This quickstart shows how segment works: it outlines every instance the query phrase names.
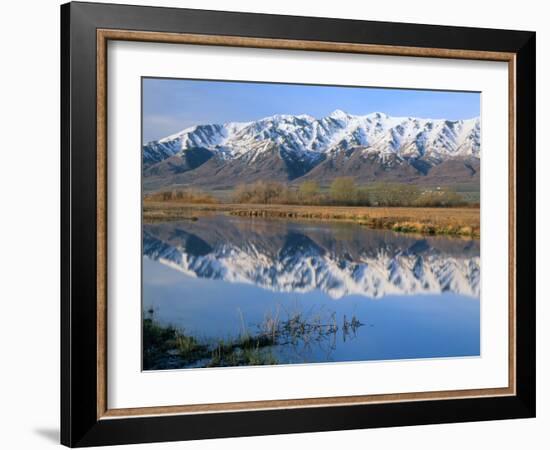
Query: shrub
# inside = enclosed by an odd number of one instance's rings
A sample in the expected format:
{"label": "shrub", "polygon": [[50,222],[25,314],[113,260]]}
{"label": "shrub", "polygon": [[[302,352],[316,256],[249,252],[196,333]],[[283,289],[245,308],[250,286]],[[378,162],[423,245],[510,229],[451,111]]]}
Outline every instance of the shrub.
{"label": "shrub", "polygon": [[338,204],[355,204],[357,201],[357,188],[353,177],[339,177],[334,179],[330,186],[329,190],[331,199]]}
{"label": "shrub", "polygon": [[233,196],[233,200],[238,203],[252,203],[265,204],[280,203],[284,204],[297,202],[296,201],[294,193],[284,184],[277,182],[258,181],[252,184],[242,184],[237,187]]}
{"label": "shrub", "polygon": [[213,196],[197,189],[187,188],[189,189],[178,190],[162,191],[146,195],[144,200],[157,201],[172,201],[188,203],[207,203],[209,204],[218,203],[218,200]]}
{"label": "shrub", "polygon": [[308,180],[301,183],[298,189],[299,199],[301,203],[310,204],[314,204],[318,203],[322,201],[320,194],[320,187],[318,182],[314,180]]}
{"label": "shrub", "polygon": [[435,207],[455,207],[468,205],[467,203],[461,195],[449,189],[447,190],[424,191],[424,192],[420,194],[412,206]]}

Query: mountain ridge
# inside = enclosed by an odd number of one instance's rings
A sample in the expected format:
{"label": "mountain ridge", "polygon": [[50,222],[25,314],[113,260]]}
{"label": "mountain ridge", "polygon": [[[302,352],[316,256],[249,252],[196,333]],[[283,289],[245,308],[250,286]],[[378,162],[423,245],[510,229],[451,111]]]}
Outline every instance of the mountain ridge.
{"label": "mountain ridge", "polygon": [[[358,177],[362,182],[377,179],[408,182],[429,176],[432,169],[448,161],[461,161],[459,181],[479,178],[479,167],[481,136],[479,117],[464,120],[428,119],[409,117],[392,117],[380,112],[354,116],[339,109],[327,116],[319,119],[305,114],[297,115],[280,114],[249,122],[230,122],[223,124],[208,124],[193,126],[161,139],[143,145],[143,164],[144,186],[153,188],[169,185],[195,184],[212,187],[230,187],[242,182],[265,180],[292,182],[310,178],[326,181],[338,176],[350,175]],[[445,170],[440,169],[440,178],[445,178]]]}

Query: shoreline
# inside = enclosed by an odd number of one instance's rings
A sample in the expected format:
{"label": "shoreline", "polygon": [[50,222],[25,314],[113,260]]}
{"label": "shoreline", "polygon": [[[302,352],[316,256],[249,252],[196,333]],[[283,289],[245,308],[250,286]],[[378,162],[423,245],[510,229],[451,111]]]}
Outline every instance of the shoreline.
{"label": "shoreline", "polygon": [[439,207],[435,208],[417,207],[373,207],[351,206],[328,206],[268,204],[223,204],[219,203],[205,204],[196,204],[171,201],[143,201],[143,221],[152,222],[176,220],[186,220],[197,221],[202,216],[221,213],[240,217],[257,218],[272,218],[290,220],[314,220],[338,222],[350,222],[373,229],[382,229],[400,232],[428,235],[444,235],[479,239],[480,227],[479,208],[466,208],[462,207],[452,208]]}

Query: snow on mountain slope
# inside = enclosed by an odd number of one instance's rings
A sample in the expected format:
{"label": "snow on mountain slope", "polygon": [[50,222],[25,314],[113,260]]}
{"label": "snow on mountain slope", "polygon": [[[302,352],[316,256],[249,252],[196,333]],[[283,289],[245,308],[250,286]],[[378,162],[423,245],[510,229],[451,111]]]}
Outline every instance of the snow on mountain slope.
{"label": "snow on mountain slope", "polygon": [[253,157],[274,144],[283,152],[312,163],[322,160],[324,155],[355,147],[363,147],[365,152],[384,154],[395,154],[403,158],[430,158],[437,162],[448,158],[463,157],[480,157],[480,118],[454,121],[439,119],[435,120],[409,117],[393,117],[377,112],[366,115],[352,115],[337,109],[325,118],[317,119],[308,115],[276,115],[251,122],[202,125],[191,127],[160,140],[151,142],[143,146],[143,160],[145,168],[177,154],[184,154],[187,150],[198,147],[210,150],[224,161],[247,156],[253,161]]}

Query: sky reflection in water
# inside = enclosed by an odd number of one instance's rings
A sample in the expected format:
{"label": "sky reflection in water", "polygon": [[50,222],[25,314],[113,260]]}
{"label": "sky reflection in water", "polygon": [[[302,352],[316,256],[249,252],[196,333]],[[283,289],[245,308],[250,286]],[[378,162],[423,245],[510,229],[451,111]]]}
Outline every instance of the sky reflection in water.
{"label": "sky reflection in water", "polygon": [[[143,225],[143,314],[152,309],[157,322],[171,324],[204,341],[233,338],[246,331],[256,333],[268,317],[291,318],[299,314],[305,322],[335,324],[334,332],[276,345],[271,350],[280,364],[315,362],[356,361],[440,357],[476,356],[480,354],[479,241],[407,235],[369,229],[353,224],[254,220],[223,216],[202,218],[196,222],[186,221]],[[349,325],[353,317],[361,325],[352,329]]]}

